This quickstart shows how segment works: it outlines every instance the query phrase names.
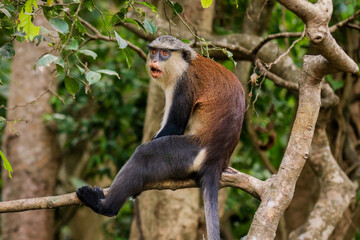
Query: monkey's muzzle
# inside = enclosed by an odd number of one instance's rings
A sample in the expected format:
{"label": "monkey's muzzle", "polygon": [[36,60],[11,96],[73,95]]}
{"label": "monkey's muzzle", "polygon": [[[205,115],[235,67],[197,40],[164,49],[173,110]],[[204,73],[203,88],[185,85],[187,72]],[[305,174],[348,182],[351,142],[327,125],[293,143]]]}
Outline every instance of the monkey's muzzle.
{"label": "monkey's muzzle", "polygon": [[155,67],[151,67],[150,70],[150,74],[153,78],[157,78],[161,76],[162,72],[161,70]]}

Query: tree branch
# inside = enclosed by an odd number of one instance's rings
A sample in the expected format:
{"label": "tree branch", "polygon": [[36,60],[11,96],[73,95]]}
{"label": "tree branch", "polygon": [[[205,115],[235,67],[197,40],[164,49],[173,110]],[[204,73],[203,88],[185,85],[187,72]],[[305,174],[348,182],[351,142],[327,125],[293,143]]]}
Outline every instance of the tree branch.
{"label": "tree branch", "polygon": [[360,14],[360,10],[358,10],[355,14],[348,18],[330,27],[330,31],[333,32],[337,30],[338,28],[348,24],[349,23],[354,20],[357,19],[357,18]]}
{"label": "tree branch", "polygon": [[[2,202],[0,202],[0,213],[18,212],[23,211],[43,209],[50,209],[67,206],[76,205],[80,205],[82,204],[75,193],[62,194],[64,195],[43,197],[24,199]],[[244,173],[242,173],[230,167],[223,172],[220,182],[220,188],[227,187],[233,187],[241,189],[258,199],[262,198],[261,197],[263,185],[263,181]],[[168,189],[175,190],[185,188],[193,188],[198,187],[194,180],[186,180],[182,181],[166,181],[159,183],[149,184],[145,185],[143,191],[152,190],[163,190]],[[103,190],[106,196],[108,188]]]}
{"label": "tree branch", "polygon": [[267,191],[264,191],[261,198],[262,201],[255,215],[247,237],[248,240],[260,239],[269,240],[275,238],[277,227],[281,217],[291,201],[293,196],[297,179],[301,172],[306,160],[309,156],[310,148],[320,107],[320,99],[321,81],[328,70],[328,61],[320,55],[316,56],[304,56],[304,62],[303,69],[299,79],[299,105],[289,141],[281,164],[278,173],[265,181]]}
{"label": "tree branch", "polygon": [[[78,17],[79,21],[82,23],[96,35],[89,34],[91,33],[86,32],[86,34],[90,39],[95,40],[102,40],[112,42],[117,42],[117,40],[113,38],[109,37],[106,36],[102,34],[92,25],[81,17]],[[140,48],[130,42],[126,40],[125,40],[127,43],[129,48],[130,48],[137,52],[140,57],[144,60],[146,60],[147,56],[147,54]]]}
{"label": "tree branch", "polygon": [[[319,178],[321,187],[319,198],[309,216],[304,224],[296,230],[291,233],[289,239],[300,239],[304,238],[311,239],[329,239],[330,235],[340,219],[342,218],[344,212],[347,208],[356,194],[356,188],[338,164],[331,151],[326,131],[327,119],[329,119],[328,111],[321,109],[315,133],[312,143],[312,153],[310,159],[310,163],[314,171]],[[320,224],[312,224],[317,221]]]}
{"label": "tree branch", "polygon": [[360,71],[357,65],[345,52],[337,43],[331,34],[328,25],[332,14],[333,8],[331,0],[319,0],[316,5],[304,0],[299,1],[297,0],[278,0],[280,3],[293,12],[303,20],[306,25],[306,35],[313,44],[314,48],[320,52],[331,64],[342,71],[347,72],[356,73]]}

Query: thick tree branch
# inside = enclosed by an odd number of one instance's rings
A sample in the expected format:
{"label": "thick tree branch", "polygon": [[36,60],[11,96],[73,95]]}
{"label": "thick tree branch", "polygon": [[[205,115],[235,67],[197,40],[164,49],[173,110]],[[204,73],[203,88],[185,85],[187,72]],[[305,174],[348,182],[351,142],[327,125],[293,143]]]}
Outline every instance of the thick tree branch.
{"label": "thick tree branch", "polygon": [[328,72],[328,61],[320,56],[304,56],[304,62],[303,69],[299,79],[299,105],[296,117],[285,154],[277,174],[266,180],[265,183],[267,189],[262,196],[262,201],[254,217],[247,239],[253,240],[258,239],[270,240],[275,238],[277,226],[280,219],[292,199],[297,179],[301,172],[307,158],[309,157],[310,147],[320,107],[320,100],[321,80]]}
{"label": "thick tree branch", "polygon": [[[18,212],[23,211],[42,209],[49,209],[73,205],[81,205],[81,201],[77,198],[76,193],[70,193],[57,196],[53,196],[34,198],[24,199],[2,202],[0,202],[0,213]],[[247,192],[256,198],[260,200],[263,189],[263,181],[229,167],[223,173],[220,182],[220,188],[227,187],[233,187],[241,189]],[[175,190],[185,188],[193,188],[198,187],[195,181],[191,180],[187,180],[185,181],[165,181],[160,183],[148,184],[144,187],[144,191],[149,190],[163,190],[168,189]],[[105,194],[107,194],[108,189],[104,189]]]}
{"label": "thick tree branch", "polygon": [[318,50],[331,64],[342,71],[354,73],[360,72],[357,65],[335,41],[330,32],[328,25],[332,14],[333,8],[331,0],[319,0],[315,5],[307,1],[289,0],[278,0],[280,3],[293,12],[303,20],[306,25],[306,35],[313,44],[314,48]]}
{"label": "thick tree branch", "polygon": [[[333,230],[354,197],[356,192],[356,188],[339,166],[332,153],[330,147],[326,131],[327,119],[329,119],[328,111],[323,109],[320,113],[312,143],[312,147],[310,161],[312,168],[318,176],[320,180],[321,189],[319,198],[306,222],[299,228],[290,234],[290,239],[300,239],[304,238],[311,239],[329,239],[330,236]],[[317,222],[317,224],[312,223]]]}

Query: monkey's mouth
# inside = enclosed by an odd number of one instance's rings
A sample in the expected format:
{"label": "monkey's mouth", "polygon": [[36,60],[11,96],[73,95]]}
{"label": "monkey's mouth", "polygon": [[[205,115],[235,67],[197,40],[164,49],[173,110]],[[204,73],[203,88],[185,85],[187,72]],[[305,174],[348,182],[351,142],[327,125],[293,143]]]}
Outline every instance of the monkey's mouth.
{"label": "monkey's mouth", "polygon": [[161,76],[162,72],[160,69],[153,67],[151,67],[150,70],[150,74],[153,78],[157,78]]}

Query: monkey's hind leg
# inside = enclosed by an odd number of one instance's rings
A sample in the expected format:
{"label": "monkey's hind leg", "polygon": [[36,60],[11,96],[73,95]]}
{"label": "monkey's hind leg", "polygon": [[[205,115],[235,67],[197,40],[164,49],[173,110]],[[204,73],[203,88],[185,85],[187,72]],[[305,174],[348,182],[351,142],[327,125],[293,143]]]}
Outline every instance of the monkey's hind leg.
{"label": "monkey's hind leg", "polygon": [[77,189],[76,193],[78,197],[85,205],[89,207],[94,211],[98,213],[100,213],[101,200],[106,198],[105,197],[105,196],[102,189],[96,186],[93,188],[89,186],[84,186],[78,189]]}
{"label": "monkey's hind leg", "polygon": [[139,146],[131,157],[118,173],[110,187],[108,194],[105,198],[101,189],[97,187],[93,188],[86,186],[77,190],[77,195],[81,201],[97,213],[107,216],[115,216],[127,199],[131,196],[140,194],[143,188],[144,184],[156,182],[171,179],[186,179],[192,172],[192,165],[194,159],[200,151],[199,145],[191,137],[183,136],[165,136],[154,140],[148,143]]}

